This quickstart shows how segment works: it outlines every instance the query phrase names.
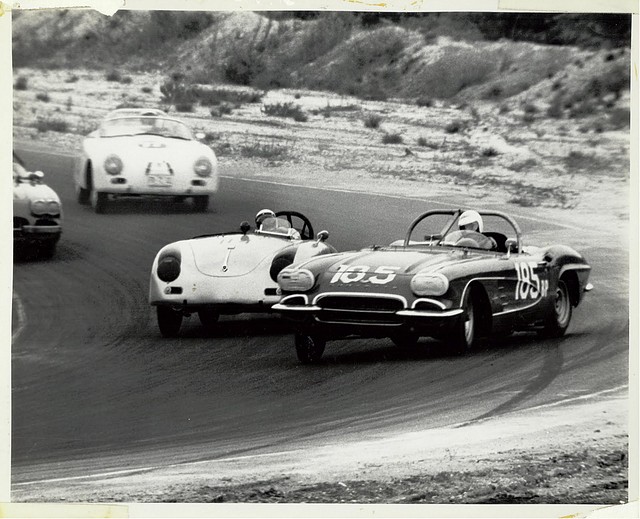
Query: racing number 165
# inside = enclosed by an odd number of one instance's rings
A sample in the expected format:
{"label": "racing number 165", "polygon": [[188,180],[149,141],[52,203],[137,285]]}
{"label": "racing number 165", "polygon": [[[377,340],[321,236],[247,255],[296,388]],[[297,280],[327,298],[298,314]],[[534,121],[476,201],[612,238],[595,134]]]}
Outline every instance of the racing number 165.
{"label": "racing number 165", "polygon": [[356,282],[378,284],[385,284],[391,282],[396,276],[395,272],[401,267],[385,266],[378,266],[373,273],[378,275],[368,275],[370,267],[365,265],[361,266],[355,265],[343,265],[339,266],[338,270],[329,283],[335,283],[339,281],[346,284]]}
{"label": "racing number 165", "polygon": [[515,299],[535,299],[539,297],[546,297],[549,284],[548,279],[540,279],[537,273],[535,273],[536,262],[516,262],[515,266],[517,277],[517,282],[515,290]]}

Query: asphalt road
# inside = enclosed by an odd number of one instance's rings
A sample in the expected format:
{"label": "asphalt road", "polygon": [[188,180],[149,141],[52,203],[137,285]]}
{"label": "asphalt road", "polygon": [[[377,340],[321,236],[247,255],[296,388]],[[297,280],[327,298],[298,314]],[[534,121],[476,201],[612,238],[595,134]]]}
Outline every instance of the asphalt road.
{"label": "asphalt road", "polygon": [[[355,340],[330,343],[319,366],[299,365],[291,336],[277,317],[266,315],[223,317],[217,331],[207,335],[193,315],[177,339],[162,339],[157,328],[154,311],[147,303],[149,269],[155,254],[166,243],[195,235],[237,229],[242,220],[250,220],[260,208],[299,210],[308,216],[317,230],[329,229],[329,241],[341,251],[399,239],[415,215],[446,200],[425,201],[293,187],[223,177],[213,213],[196,214],[187,206],[161,202],[121,201],[104,216],[74,202],[70,157],[37,151],[19,150],[30,168],[45,170],[46,180],[62,198],[65,213],[63,237],[52,261],[16,261],[14,268],[14,297],[12,363],[12,484],[19,485],[56,478],[85,477],[101,473],[288,449],[309,442],[322,442],[343,438],[361,438],[467,422],[555,402],[625,390],[628,376],[628,296],[625,283],[628,250],[617,249],[612,255],[604,243],[596,242],[585,251],[593,267],[592,281],[596,288],[576,311],[567,337],[545,341],[522,333],[462,358],[452,357],[440,344],[425,339],[422,350],[408,357],[387,340]],[[524,235],[555,228],[537,209],[517,208]],[[572,231],[557,227],[559,238],[570,238]],[[616,283],[607,273],[618,272]]]}

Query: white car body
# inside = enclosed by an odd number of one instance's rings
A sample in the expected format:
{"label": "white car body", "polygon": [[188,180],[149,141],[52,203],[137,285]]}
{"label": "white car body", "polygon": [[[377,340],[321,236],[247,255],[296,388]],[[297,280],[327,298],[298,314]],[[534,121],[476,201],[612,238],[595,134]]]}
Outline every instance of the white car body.
{"label": "white car body", "polygon": [[54,190],[43,183],[44,174],[40,171],[32,172],[27,171],[22,162],[14,153],[13,158],[13,226],[14,246],[19,247],[31,247],[44,256],[49,257],[53,254],[62,232],[62,207],[60,199]]}
{"label": "white car body", "polygon": [[310,224],[307,232],[298,232],[291,228],[271,232],[260,230],[249,231],[249,224],[244,221],[240,231],[193,238],[168,244],[158,252],[151,268],[149,296],[149,304],[157,307],[159,328],[164,336],[176,336],[183,316],[198,313],[203,324],[208,327],[221,314],[234,314],[246,312],[269,312],[272,306],[280,300],[276,275],[286,266],[317,256],[336,252],[334,248],[325,242],[329,234],[324,230],[314,239]]}
{"label": "white car body", "polygon": [[211,148],[194,139],[189,129],[181,121],[162,115],[128,115],[110,116],[102,122],[100,128],[85,138],[82,148],[82,155],[76,166],[74,180],[78,201],[84,204],[90,202],[96,212],[104,212],[109,199],[121,196],[135,196],[144,195],[153,196],[192,197],[197,210],[207,211],[210,198],[218,190],[218,169],[216,156]]}

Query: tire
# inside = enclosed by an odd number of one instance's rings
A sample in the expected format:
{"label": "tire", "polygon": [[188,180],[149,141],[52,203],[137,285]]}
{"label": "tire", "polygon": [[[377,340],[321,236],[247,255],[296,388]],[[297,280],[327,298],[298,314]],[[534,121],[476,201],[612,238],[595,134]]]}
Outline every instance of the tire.
{"label": "tire", "polygon": [[207,212],[209,205],[209,196],[205,195],[201,195],[193,197],[194,207],[195,212]]}
{"label": "tire", "polygon": [[478,315],[478,310],[476,301],[472,289],[466,292],[462,305],[463,312],[455,326],[453,331],[448,341],[455,354],[463,355],[471,351],[477,342],[477,325],[476,318]]}
{"label": "tire", "polygon": [[198,311],[198,316],[201,323],[204,328],[208,331],[213,331],[215,328],[219,318],[219,312],[209,308],[205,308]]}
{"label": "tire", "polygon": [[542,337],[555,338],[562,337],[565,333],[570,323],[572,315],[572,308],[568,285],[560,278],[557,286],[555,296],[553,309],[551,314],[541,333]]}
{"label": "tire", "polygon": [[88,204],[90,200],[90,192],[89,190],[84,188],[77,184],[76,189],[76,198],[78,203],[82,205],[88,205]]}
{"label": "tire", "polygon": [[420,338],[417,334],[410,332],[405,332],[392,336],[391,339],[397,347],[405,351],[410,351],[414,350],[417,346],[418,342]]}
{"label": "tire", "polygon": [[104,213],[106,211],[108,200],[108,196],[106,193],[95,191],[91,191],[91,204],[93,208],[95,213],[100,214]]}
{"label": "tire", "polygon": [[85,174],[86,188],[83,188],[79,183],[76,187],[76,198],[78,203],[82,205],[88,205],[90,202],[91,191],[92,175],[91,165],[90,162],[87,166]]}
{"label": "tire", "polygon": [[183,318],[183,313],[174,310],[170,307],[166,306],[157,306],[157,318],[158,326],[163,337],[170,338],[177,337],[180,329]]}
{"label": "tire", "polygon": [[54,242],[50,243],[42,244],[37,248],[37,254],[40,259],[50,259],[54,256],[57,244]]}
{"label": "tire", "polygon": [[297,356],[300,362],[304,364],[310,364],[317,363],[322,357],[326,344],[326,340],[314,335],[296,334],[295,337],[295,344]]}

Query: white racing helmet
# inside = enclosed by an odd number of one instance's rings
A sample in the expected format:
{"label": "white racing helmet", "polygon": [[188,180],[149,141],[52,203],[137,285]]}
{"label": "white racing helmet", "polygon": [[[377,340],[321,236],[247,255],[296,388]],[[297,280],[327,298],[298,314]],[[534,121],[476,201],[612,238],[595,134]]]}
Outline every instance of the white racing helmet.
{"label": "white racing helmet", "polygon": [[272,210],[268,209],[262,209],[256,214],[255,219],[256,227],[259,228],[266,218],[275,218],[276,216],[274,212]]}
{"label": "white racing helmet", "polygon": [[477,211],[473,210],[467,210],[462,213],[459,218],[458,223],[459,229],[463,230],[469,225],[476,223],[478,227],[476,232],[483,232],[483,220],[481,216]]}

